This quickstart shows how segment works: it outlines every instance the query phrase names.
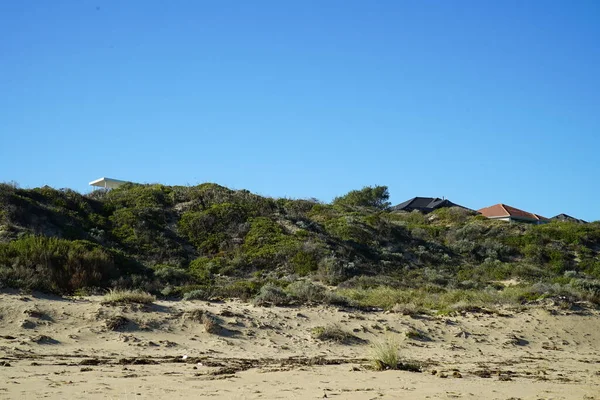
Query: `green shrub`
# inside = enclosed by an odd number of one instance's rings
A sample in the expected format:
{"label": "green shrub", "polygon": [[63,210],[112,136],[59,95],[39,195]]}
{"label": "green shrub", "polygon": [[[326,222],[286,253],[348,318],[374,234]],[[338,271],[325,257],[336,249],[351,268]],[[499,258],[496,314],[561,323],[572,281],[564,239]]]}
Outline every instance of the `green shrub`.
{"label": "green shrub", "polygon": [[210,285],[202,284],[185,284],[178,286],[171,286],[171,290],[169,290],[169,296],[172,297],[183,298],[186,293],[198,290],[206,293],[206,297],[209,298],[211,297],[214,291],[214,286]]}
{"label": "green shrub", "polygon": [[387,219],[397,224],[403,225],[411,229],[418,227],[428,226],[429,222],[426,215],[421,212],[417,210],[410,212],[403,212],[405,211],[398,212],[394,212],[387,215]]}
{"label": "green shrub", "polygon": [[572,283],[572,287],[580,291],[581,297],[594,303],[600,304],[600,279],[573,279]]}
{"label": "green shrub", "polygon": [[374,235],[371,227],[364,223],[354,216],[341,216],[341,217],[328,220],[325,224],[325,227],[328,233],[342,240],[353,242],[365,245],[374,244]]}
{"label": "green shrub", "polygon": [[511,276],[516,277],[529,282],[533,282],[541,280],[549,279],[552,274],[549,270],[542,265],[538,265],[531,263],[526,262],[524,263],[520,263],[513,265],[513,270]]}
{"label": "green shrub", "polygon": [[189,271],[191,275],[195,278],[197,282],[205,284],[210,284],[213,280],[213,275],[217,273],[225,266],[226,262],[225,258],[219,257],[199,257],[191,262],[189,267]]}
{"label": "green shrub", "polygon": [[187,237],[203,254],[215,254],[221,251],[227,250],[232,244],[231,240],[240,233],[239,227],[246,222],[248,215],[247,210],[242,206],[238,204],[226,203],[216,204],[203,211],[190,211],[183,214],[179,222],[179,228],[183,235]]}
{"label": "green shrub", "polygon": [[177,267],[171,265],[163,264],[159,264],[153,268],[155,278],[159,280],[162,283],[167,284],[180,285],[190,281],[191,277],[187,270]]}
{"label": "green shrub", "polygon": [[183,296],[183,300],[208,300],[210,299],[210,295],[206,290],[200,289],[197,289],[186,292]]}
{"label": "green shrub", "polygon": [[435,216],[439,221],[446,223],[459,224],[463,224],[467,222],[471,217],[475,215],[475,212],[459,207],[444,207],[433,211],[431,216]]}
{"label": "green shrub", "polygon": [[150,207],[119,207],[111,210],[108,219],[111,226],[110,235],[128,252],[137,254],[140,259],[164,261],[177,259],[182,261],[186,259],[185,252],[180,239],[169,229],[169,225],[174,216],[163,206],[157,205]]}
{"label": "green shrub", "polygon": [[47,186],[34,189],[21,189],[4,184],[0,189],[0,222],[10,227],[15,226],[26,228],[29,234],[42,234],[50,236],[59,236],[66,239],[76,240],[81,239],[90,239],[89,231],[94,228],[104,230],[106,221],[102,214],[102,205],[94,200],[87,198],[76,192],[68,189],[55,190]]}
{"label": "green shrub", "polygon": [[308,281],[297,281],[292,283],[286,288],[289,295],[298,300],[304,303],[315,303],[322,302],[325,298],[325,294],[327,290],[324,286],[316,285]]}
{"label": "green shrub", "polygon": [[354,263],[344,263],[338,258],[334,256],[328,256],[319,260],[317,277],[324,283],[332,285],[337,285],[349,279],[358,273],[358,271]]}
{"label": "green shrub", "polygon": [[167,284],[167,285],[160,290],[160,294],[166,298],[168,298],[178,296],[178,291],[176,287],[172,286]]}
{"label": "green shrub", "polygon": [[96,244],[85,241],[72,241],[50,237],[34,236],[29,236],[8,243],[0,244],[0,282],[7,286],[40,290],[54,293],[65,294],[71,293],[78,289],[89,287],[108,287],[112,280],[127,272],[142,271],[132,263],[128,263],[125,258],[107,250]]}
{"label": "green shrub", "polygon": [[308,215],[309,219],[317,223],[323,223],[331,219],[339,216],[340,212],[338,209],[330,205],[324,204],[315,204],[311,209]]}
{"label": "green shrub", "polygon": [[423,300],[422,294],[415,290],[396,289],[385,286],[380,286],[372,289],[346,289],[338,290],[338,293],[343,296],[347,297],[357,302],[358,305],[364,307],[377,307],[389,310],[398,304],[405,304],[410,303],[417,298],[421,297]]}
{"label": "green shrub", "polygon": [[287,199],[280,199],[276,201],[278,205],[289,218],[296,220],[306,220],[310,212],[316,204],[319,204],[317,200],[307,200],[299,199],[301,200]]}
{"label": "green shrub", "polygon": [[296,281],[287,286],[286,290],[290,297],[302,303],[321,303],[335,305],[352,305],[352,301],[349,299],[320,285],[318,285],[308,281]]}
{"label": "green shrub", "polygon": [[132,208],[162,208],[172,204],[170,194],[173,188],[158,184],[134,184],[128,183],[116,189],[111,190],[106,193],[106,202],[108,207],[121,208],[121,207]]}
{"label": "green shrub", "polygon": [[217,289],[218,294],[223,297],[228,298],[238,298],[243,301],[247,301],[255,297],[259,292],[262,286],[262,282],[252,281],[247,281],[237,281]]}
{"label": "green shrub", "polygon": [[596,242],[600,240],[600,224],[596,223],[586,224],[582,224],[574,222],[562,221],[553,221],[552,223],[536,226],[530,231],[530,235],[536,235],[541,237],[548,241],[560,241],[564,243],[573,244],[577,245]]}
{"label": "green shrub", "polygon": [[290,235],[286,235],[280,225],[271,219],[263,217],[252,218],[250,229],[246,235],[242,249],[244,253],[252,263],[262,267],[278,265],[284,262],[287,258],[296,254],[300,247],[300,242],[294,237]]}
{"label": "green shrub", "polygon": [[372,207],[378,209],[385,209],[390,206],[389,199],[389,194],[387,186],[367,186],[360,190],[352,190],[345,195],[340,197],[336,197],[332,202],[334,205],[347,206]]}
{"label": "green shrub", "polygon": [[254,299],[254,304],[258,306],[272,306],[270,305],[279,306],[287,305],[291,302],[287,294],[281,287],[271,284],[267,284],[262,286],[258,295]]}
{"label": "green shrub", "polygon": [[318,269],[318,259],[314,254],[301,250],[292,257],[291,261],[294,270],[297,274],[301,276],[305,276]]}

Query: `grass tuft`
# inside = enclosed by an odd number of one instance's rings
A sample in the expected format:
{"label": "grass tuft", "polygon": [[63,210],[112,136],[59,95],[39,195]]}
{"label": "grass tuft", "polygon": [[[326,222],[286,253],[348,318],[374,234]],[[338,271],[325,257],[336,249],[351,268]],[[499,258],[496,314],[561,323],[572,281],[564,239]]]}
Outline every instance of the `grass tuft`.
{"label": "grass tuft", "polygon": [[371,364],[375,370],[380,370],[397,369],[399,362],[399,348],[398,341],[389,335],[385,340],[374,342],[371,347]]}
{"label": "grass tuft", "polygon": [[423,332],[417,329],[413,328],[412,328],[405,332],[406,337],[413,340],[424,341],[430,341],[431,339]]}
{"label": "grass tuft", "polygon": [[334,342],[344,344],[349,344],[353,343],[362,342],[363,340],[350,333],[345,331],[336,325],[330,325],[328,326],[322,326],[316,327],[312,329],[312,337],[318,340]]}
{"label": "grass tuft", "polygon": [[186,311],[184,314],[184,320],[190,320],[196,322],[202,322],[202,318],[204,314],[204,311],[200,309],[193,309],[195,310]]}
{"label": "grass tuft", "polygon": [[151,304],[156,300],[155,296],[143,291],[135,290],[119,290],[115,289],[110,291],[102,298],[102,304],[108,304],[112,305],[117,304],[129,304],[133,303],[142,304]]}
{"label": "grass tuft", "polygon": [[206,332],[210,334],[216,334],[220,332],[221,331],[221,327],[215,317],[207,313],[203,313],[201,319],[201,321],[204,327]]}
{"label": "grass tuft", "polygon": [[392,307],[391,311],[395,313],[415,317],[420,315],[424,315],[429,314],[429,310],[426,309],[422,306],[414,303],[414,302],[403,304],[397,304]]}
{"label": "grass tuft", "polygon": [[120,316],[113,316],[107,319],[105,322],[107,329],[114,331],[119,330],[123,328],[127,325],[128,325],[130,321],[128,319],[123,316],[118,315]]}

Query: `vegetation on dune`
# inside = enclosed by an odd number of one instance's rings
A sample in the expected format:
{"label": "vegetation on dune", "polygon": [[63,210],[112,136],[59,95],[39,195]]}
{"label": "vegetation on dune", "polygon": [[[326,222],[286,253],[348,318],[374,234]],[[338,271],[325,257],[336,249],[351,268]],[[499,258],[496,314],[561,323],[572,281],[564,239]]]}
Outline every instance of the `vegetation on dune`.
{"label": "vegetation on dune", "polygon": [[[395,309],[410,315],[433,309],[445,312],[534,301],[545,297],[600,302],[600,222],[584,224],[557,222],[539,226],[491,221],[462,208],[443,208],[428,214],[389,211],[389,194],[386,186],[366,187],[336,198],[330,205],[313,200],[273,199],[208,183],[192,187],[128,184],[114,190],[94,192],[86,196],[67,189],[56,190],[51,188],[21,189],[14,185],[0,183],[0,285],[65,294],[92,288],[140,289],[161,296],[191,299],[238,298],[266,305],[282,305],[300,302],[342,304]],[[506,288],[500,281],[515,280],[519,285]]]}
{"label": "vegetation on dune", "polygon": [[145,292],[138,290],[109,290],[109,292],[103,297],[102,302],[104,304],[128,304],[132,303],[145,304],[151,304],[156,300],[155,296]]}
{"label": "vegetation on dune", "polygon": [[258,294],[254,300],[254,304],[260,306],[268,306],[272,305],[277,306],[281,306],[288,305],[290,301],[289,295],[280,287],[276,285],[271,284],[267,284],[262,286]]}
{"label": "vegetation on dune", "polygon": [[334,342],[342,344],[348,344],[355,343],[363,341],[351,333],[344,330],[338,325],[329,325],[327,326],[319,326],[312,329],[311,333],[313,338],[321,341],[325,341]]}
{"label": "vegetation on dune", "polygon": [[377,186],[373,187],[367,186],[360,190],[353,190],[343,196],[337,197],[332,201],[334,205],[370,207],[378,209],[384,209],[390,206],[389,199],[389,194],[387,186]]}
{"label": "vegetation on dune", "polygon": [[98,244],[82,240],[66,240],[53,237],[35,236],[25,236],[19,239],[5,243],[0,243],[0,282],[7,286],[18,287],[56,293],[71,293],[78,289],[89,287],[97,287],[118,286],[119,280],[135,277],[137,273],[142,274],[146,273],[145,268],[133,261],[128,259],[116,250],[105,248]]}

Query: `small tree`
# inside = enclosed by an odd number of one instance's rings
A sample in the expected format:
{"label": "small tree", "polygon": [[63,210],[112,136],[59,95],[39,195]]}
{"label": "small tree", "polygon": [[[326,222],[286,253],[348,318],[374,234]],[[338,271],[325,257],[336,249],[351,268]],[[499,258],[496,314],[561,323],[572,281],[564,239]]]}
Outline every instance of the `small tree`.
{"label": "small tree", "polygon": [[356,206],[371,207],[379,209],[384,209],[390,206],[389,199],[388,186],[367,186],[360,190],[352,190],[345,195],[340,197],[336,197],[333,201],[334,206],[335,205]]}

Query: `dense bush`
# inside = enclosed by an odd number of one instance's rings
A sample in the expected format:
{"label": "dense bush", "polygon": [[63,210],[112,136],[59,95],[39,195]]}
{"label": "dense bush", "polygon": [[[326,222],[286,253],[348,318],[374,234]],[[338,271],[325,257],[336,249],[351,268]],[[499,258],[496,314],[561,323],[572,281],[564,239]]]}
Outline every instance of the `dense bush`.
{"label": "dense bush", "polygon": [[342,216],[338,218],[331,219],[324,224],[328,233],[335,237],[345,241],[349,241],[365,245],[373,244],[374,241],[377,237],[371,227],[364,223],[358,218],[353,216]]}
{"label": "dense bush", "polygon": [[350,206],[371,207],[379,209],[384,209],[390,206],[389,199],[389,194],[387,186],[367,186],[360,190],[353,190],[341,197],[336,197],[333,201],[334,205]]}
{"label": "dense bush", "polygon": [[4,244],[0,244],[0,282],[8,286],[36,289],[56,293],[71,293],[78,289],[97,286],[104,287],[109,286],[111,281],[128,272],[135,272],[133,263],[128,264],[126,260],[94,243],[83,241],[71,241],[62,239],[37,236],[30,236]]}
{"label": "dense bush", "polygon": [[261,290],[262,284],[261,282],[252,280],[245,280],[243,281],[237,281],[220,287],[216,289],[220,297],[227,298],[238,298],[244,301],[247,301],[255,297],[259,292]]}
{"label": "dense bush", "polygon": [[247,221],[248,213],[241,205],[229,203],[221,204],[215,204],[203,211],[187,212],[183,214],[179,222],[180,231],[194,244],[202,254],[213,254],[230,249],[235,239],[243,237],[244,227],[239,227]]}
{"label": "dense bush", "polygon": [[213,275],[219,272],[221,268],[225,265],[226,260],[221,257],[199,257],[191,262],[189,266],[189,270],[191,275],[199,282],[204,283],[210,283],[213,279]]}
{"label": "dense bush", "polygon": [[243,252],[254,265],[260,267],[274,267],[282,264],[297,254],[300,249],[301,241],[297,238],[284,232],[283,228],[275,221],[269,218],[263,217],[258,217],[251,220],[250,228],[245,238],[242,248]]}
{"label": "dense bush", "polygon": [[254,304],[260,306],[271,306],[269,305],[280,306],[287,305],[290,303],[290,299],[286,292],[280,287],[272,284],[267,284],[262,286],[259,293],[254,299]]}
{"label": "dense bush", "polygon": [[296,281],[286,287],[286,291],[292,298],[302,303],[322,303],[338,305],[347,305],[350,303],[350,299],[344,297],[336,293],[331,291],[325,287],[308,281]]}
{"label": "dense bush", "polygon": [[[194,186],[176,186],[127,184],[117,189],[83,195],[68,189],[55,190],[51,188],[21,189],[16,185],[0,184],[0,284],[63,293],[94,286],[105,288],[136,288],[171,297],[180,297],[193,290],[203,290],[203,297],[257,299],[266,303],[283,301],[332,302],[332,292],[319,285],[293,282],[300,277],[349,290],[374,292],[381,300],[369,299],[366,303],[389,305],[383,286],[406,295],[436,294],[439,307],[440,293],[467,291],[480,293],[478,300],[462,295],[464,302],[485,302],[489,287],[499,289],[504,280],[511,279],[526,285],[557,285],[577,293],[580,298],[597,301],[596,281],[600,279],[600,223],[580,224],[569,222],[554,222],[540,226],[489,220],[460,208],[443,208],[429,214],[387,211],[389,194],[386,186],[366,187],[336,198],[330,205],[313,200],[272,199],[241,190],[232,190],[213,183]],[[360,303],[363,295],[353,294],[353,299]],[[292,283],[284,291],[282,282]]]}
{"label": "dense bush", "polygon": [[210,297],[210,293],[207,291],[203,289],[196,289],[187,292],[183,295],[183,299],[186,300],[208,300]]}
{"label": "dense bush", "polygon": [[161,264],[153,267],[154,275],[161,283],[166,284],[181,285],[186,283],[192,281],[192,277],[187,269],[182,268],[169,265],[165,264]]}

